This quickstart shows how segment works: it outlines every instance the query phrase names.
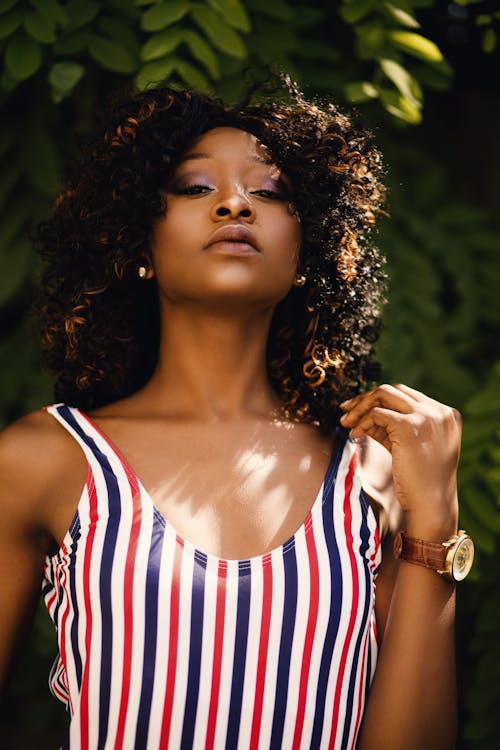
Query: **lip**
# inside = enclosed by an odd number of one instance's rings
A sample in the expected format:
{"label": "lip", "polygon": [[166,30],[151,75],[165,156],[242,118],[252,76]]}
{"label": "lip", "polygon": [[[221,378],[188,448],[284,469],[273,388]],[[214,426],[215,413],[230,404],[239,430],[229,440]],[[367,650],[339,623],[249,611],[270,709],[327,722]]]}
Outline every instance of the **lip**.
{"label": "lip", "polygon": [[[245,254],[249,254],[252,252],[260,252],[255,235],[248,227],[240,224],[236,225],[226,225],[214,231],[204,249],[209,249],[213,248],[222,250],[226,249]],[[238,245],[242,248],[238,251]]]}

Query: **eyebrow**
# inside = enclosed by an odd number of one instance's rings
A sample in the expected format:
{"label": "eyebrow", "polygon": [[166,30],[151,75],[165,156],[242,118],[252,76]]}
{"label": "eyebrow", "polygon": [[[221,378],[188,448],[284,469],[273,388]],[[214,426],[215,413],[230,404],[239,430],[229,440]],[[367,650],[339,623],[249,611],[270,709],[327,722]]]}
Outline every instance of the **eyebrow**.
{"label": "eyebrow", "polygon": [[[193,152],[185,155],[182,159],[180,163],[182,163],[185,161],[189,161],[201,159],[214,159],[213,155],[207,153],[201,152]],[[271,165],[274,163],[271,159],[266,159],[262,157],[256,156],[252,156],[250,160],[260,164]]]}

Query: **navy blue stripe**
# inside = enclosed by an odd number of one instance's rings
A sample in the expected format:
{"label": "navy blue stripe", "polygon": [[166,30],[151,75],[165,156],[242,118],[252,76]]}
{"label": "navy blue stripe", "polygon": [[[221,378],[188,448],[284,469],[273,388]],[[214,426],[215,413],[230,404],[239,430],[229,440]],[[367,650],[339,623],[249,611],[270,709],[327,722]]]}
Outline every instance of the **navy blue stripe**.
{"label": "navy blue stripe", "polygon": [[334,491],[339,466],[345,445],[347,434],[346,430],[339,430],[337,434],[334,457],[327,476],[323,496],[323,510],[322,515],[324,535],[329,558],[331,586],[331,603],[328,621],[324,639],[324,643],[318,678],[318,686],[316,698],[313,727],[310,746],[311,750],[319,748],[321,744],[328,684],[335,642],[337,638],[342,607],[343,587],[341,561],[335,532],[334,519]]}
{"label": "navy blue stripe", "polygon": [[239,561],[238,593],[237,600],[237,613],[235,635],[234,656],[228,724],[225,749],[230,750],[237,748],[241,716],[243,688],[247,648],[251,590],[251,575],[248,561]]}
{"label": "navy blue stripe", "polygon": [[371,681],[372,657],[372,643],[371,622],[370,625],[370,632],[368,637],[367,658],[366,666],[365,683],[365,702],[369,692]]}
{"label": "navy blue stripe", "polygon": [[134,749],[141,750],[147,747],[147,743],[155,672],[156,654],[158,625],[159,577],[164,535],[164,523],[154,515],[151,536],[145,586],[145,630],[143,660],[142,682],[138,713]]}
{"label": "navy blue stripe", "polygon": [[277,750],[281,748],[287,701],[291,654],[296,616],[298,588],[297,581],[297,564],[295,547],[294,546],[283,552],[284,576],[284,604],[277,673],[274,710],[270,746],[271,750]]}
{"label": "navy blue stripe", "polygon": [[68,567],[69,588],[73,618],[70,629],[70,636],[73,658],[79,691],[81,688],[83,667],[78,642],[79,614],[79,609],[77,601],[76,584],[76,577],[75,572],[78,553],[78,543],[81,533],[80,519],[78,513],[72,526],[72,538],[73,540]]}
{"label": "navy blue stripe", "polygon": [[[63,597],[59,596],[57,599],[57,602],[55,606],[53,616],[53,620],[56,625],[56,627],[60,627],[59,618],[59,611],[62,603]],[[58,585],[59,590],[64,590],[62,583],[63,583],[64,572],[62,567],[59,567],[57,576],[59,587]]]}
{"label": "navy blue stripe", "polygon": [[194,562],[192,592],[189,655],[187,689],[181,741],[181,750],[191,750],[193,743],[200,684],[200,669],[201,665],[205,584],[207,561],[207,556],[197,550]]}
{"label": "navy blue stripe", "polygon": [[[107,736],[109,720],[110,688],[113,641],[111,597],[111,585],[113,561],[121,514],[121,500],[117,478],[110,466],[108,458],[97,446],[93,438],[82,429],[67,406],[61,406],[58,410],[61,415],[74,430],[85,444],[89,447],[102,468],[107,491],[108,505],[108,520],[102,550],[99,581],[100,602],[102,630],[101,637],[101,657],[100,680],[98,750],[104,748]],[[93,429],[89,423],[89,429]]]}
{"label": "navy blue stripe", "polygon": [[[370,573],[368,568],[369,562],[366,555],[369,544],[370,531],[366,522],[366,515],[367,507],[364,505],[362,522],[360,532],[360,537],[361,541],[359,555],[363,561],[364,585],[364,602],[362,618],[358,628],[358,635],[356,640],[349,682],[346,710],[346,720],[344,723],[344,728],[341,747],[344,750],[348,747],[349,735],[352,723],[356,718],[353,714],[353,708],[354,692],[357,680],[356,679],[361,672],[360,651],[362,640],[365,635],[370,601],[371,583]],[[360,580],[360,597],[363,596],[362,586]],[[362,504],[362,497],[358,498]],[[352,498],[353,504],[356,500]]]}

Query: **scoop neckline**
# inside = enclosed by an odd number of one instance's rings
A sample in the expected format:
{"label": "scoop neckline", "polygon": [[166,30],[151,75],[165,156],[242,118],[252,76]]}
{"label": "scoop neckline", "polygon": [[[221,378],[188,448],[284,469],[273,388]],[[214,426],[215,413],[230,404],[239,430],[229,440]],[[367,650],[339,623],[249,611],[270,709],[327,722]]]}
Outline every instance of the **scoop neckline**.
{"label": "scoop neckline", "polygon": [[346,441],[342,439],[342,431],[339,427],[335,428],[334,437],[335,437],[326,471],[320,486],[312,504],[304,520],[290,537],[279,545],[268,551],[250,557],[240,558],[232,558],[220,557],[202,549],[181,534],[166,517],[159,508],[138,475],[122,452],[114,442],[90,416],[79,408],[69,406],[70,410],[75,411],[83,417],[92,429],[96,431],[119,460],[128,478],[136,484],[142,497],[146,499],[150,506],[154,515],[164,528],[169,531],[184,548],[190,551],[195,559],[205,565],[210,561],[214,564],[227,570],[235,566],[239,571],[250,570],[252,564],[258,563],[267,564],[278,554],[285,554],[294,547],[297,536],[302,533],[307,534],[311,527],[314,514],[318,506],[322,506],[325,493],[325,489],[329,489],[336,475],[336,470],[332,478],[332,468],[340,463],[337,459],[340,448],[345,446]]}

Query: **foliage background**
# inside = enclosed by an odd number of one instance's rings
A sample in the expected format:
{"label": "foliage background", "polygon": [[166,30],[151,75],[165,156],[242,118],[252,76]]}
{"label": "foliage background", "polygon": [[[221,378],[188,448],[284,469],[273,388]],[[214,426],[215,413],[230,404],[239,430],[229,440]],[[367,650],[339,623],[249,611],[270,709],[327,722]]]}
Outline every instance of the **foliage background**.
{"label": "foliage background", "polygon": [[[307,95],[330,96],[344,106],[355,106],[361,119],[370,123],[385,154],[390,195],[390,219],[383,220],[378,240],[388,257],[391,282],[385,329],[377,350],[385,368],[384,378],[405,382],[458,407],[464,413],[464,442],[460,479],[462,524],[475,538],[479,556],[470,580],[460,587],[457,634],[459,662],[460,722],[459,749],[476,750],[496,746],[500,728],[500,568],[497,560],[500,536],[500,354],[498,348],[500,328],[500,201],[498,195],[500,111],[498,34],[500,30],[499,0],[310,0],[0,0],[0,254],[3,272],[0,276],[0,419],[5,423],[52,400],[50,381],[42,370],[30,306],[39,268],[29,238],[37,222],[46,215],[80,139],[94,129],[109,91],[133,79],[140,88],[162,78],[171,84],[213,91],[234,100],[241,91],[249,68],[257,72],[270,63],[281,65],[303,86]],[[56,748],[67,718],[47,690],[46,679],[56,646],[50,623],[40,607],[32,636],[20,661],[0,716],[0,743],[3,748]]]}

